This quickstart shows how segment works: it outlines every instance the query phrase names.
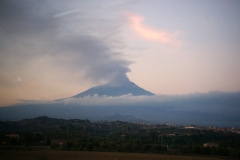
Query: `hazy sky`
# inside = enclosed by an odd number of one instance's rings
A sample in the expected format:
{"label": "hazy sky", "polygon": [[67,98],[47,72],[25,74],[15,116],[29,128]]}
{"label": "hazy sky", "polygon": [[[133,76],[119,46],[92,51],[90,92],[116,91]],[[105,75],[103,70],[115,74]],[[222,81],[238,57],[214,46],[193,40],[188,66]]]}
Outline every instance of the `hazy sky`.
{"label": "hazy sky", "polygon": [[117,1],[107,0],[96,1],[82,0],[68,0],[64,1],[52,0],[41,1],[35,0],[0,0],[0,106],[11,104],[20,99],[37,100],[50,100],[73,96],[93,86],[128,77],[132,81],[141,87],[156,94],[185,94],[199,92],[207,92],[216,90],[227,91],[240,91],[240,1],[236,0],[150,0],[146,1],[140,0],[121,0]]}

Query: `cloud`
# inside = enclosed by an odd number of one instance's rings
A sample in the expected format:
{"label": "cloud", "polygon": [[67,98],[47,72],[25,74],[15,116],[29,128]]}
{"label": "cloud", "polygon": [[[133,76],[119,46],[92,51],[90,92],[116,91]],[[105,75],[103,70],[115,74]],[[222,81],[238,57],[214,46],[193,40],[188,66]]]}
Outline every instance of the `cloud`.
{"label": "cloud", "polygon": [[128,66],[131,62],[120,58],[118,54],[110,49],[101,39],[94,37],[86,35],[82,35],[80,36],[81,37],[77,36],[76,37],[72,36],[69,38],[64,39],[59,42],[60,46],[59,47],[63,52],[70,53],[74,57],[71,61],[72,69],[76,70],[81,70],[85,77],[93,81],[99,81],[103,80],[108,81],[113,80],[115,76],[126,77],[126,73],[130,71],[129,67]]}
{"label": "cloud", "polygon": [[[0,70],[1,76],[0,86],[5,86],[5,89],[16,89],[19,82],[19,77],[24,81],[23,85],[29,86],[33,83],[38,84],[38,90],[30,90],[28,86],[24,88],[29,90],[28,95],[40,93],[34,97],[42,98],[47,93],[42,89],[53,90],[69,84],[83,85],[87,83],[94,84],[99,84],[108,82],[120,76],[126,79],[126,73],[130,72],[129,65],[131,62],[125,59],[122,47],[122,43],[119,37],[119,30],[122,24],[121,17],[116,12],[106,13],[107,11],[102,9],[105,5],[97,2],[95,3],[85,1],[81,2],[73,0],[67,2],[51,1],[43,1],[31,0],[33,1],[21,0],[16,1],[10,0],[2,0],[0,3],[0,21],[1,25],[0,30],[0,35],[2,39],[0,46]],[[11,95],[16,98],[23,98],[24,94],[19,92],[15,92]],[[5,83],[9,84],[6,87]]]}
{"label": "cloud", "polygon": [[116,97],[100,97],[96,95],[92,97],[78,98],[74,98],[64,99],[63,102],[65,104],[75,104],[87,106],[129,106],[127,107],[136,106],[140,107],[143,106],[149,106],[153,107],[162,108],[172,111],[190,111],[210,113],[214,114],[231,115],[235,115],[240,113],[240,92],[222,92],[214,91],[216,92],[200,93],[191,94],[183,95],[167,95],[145,96],[133,96],[130,94],[122,96]]}
{"label": "cloud", "polygon": [[167,95],[145,96],[133,96],[130,94],[117,97],[108,97],[104,96],[100,97],[96,95],[83,98],[72,98],[56,101],[29,101],[23,100],[19,103],[13,106],[0,108],[0,116],[3,119],[19,119],[29,117],[29,115],[38,116],[46,115],[51,117],[66,118],[88,118],[92,120],[99,120],[99,118],[116,114],[128,115],[132,115],[136,117],[151,121],[168,123],[183,124],[211,125],[224,126],[240,126],[239,120],[240,108],[240,92],[211,92],[207,93],[199,93],[183,95]]}
{"label": "cloud", "polygon": [[56,18],[68,15],[69,14],[74,13],[80,11],[77,9],[72,9],[74,10],[67,11],[53,15],[55,16],[52,17]]}
{"label": "cloud", "polygon": [[28,105],[44,105],[57,104],[61,104],[61,102],[59,101],[43,100],[29,100],[19,99],[17,103],[12,106],[26,105],[30,106]]}
{"label": "cloud", "polygon": [[134,14],[131,12],[125,12],[126,16],[127,15],[130,25],[133,30],[134,31],[141,37],[147,40],[158,41],[156,42],[164,43],[168,43],[176,45],[179,45],[180,42],[177,39],[177,38],[180,33],[179,31],[172,33],[154,28],[154,27],[149,26],[143,23],[143,22],[145,18],[141,16]]}
{"label": "cloud", "polygon": [[54,13],[54,9],[51,9],[47,7],[48,3],[46,1],[42,1],[40,2],[36,0],[34,0],[30,2],[26,0],[21,0],[17,1],[11,0],[2,0],[0,3],[1,16],[0,21],[1,19],[1,34],[12,37],[13,35],[14,37],[19,36],[33,34],[36,32],[46,32],[49,34],[55,26],[55,22],[47,15]]}

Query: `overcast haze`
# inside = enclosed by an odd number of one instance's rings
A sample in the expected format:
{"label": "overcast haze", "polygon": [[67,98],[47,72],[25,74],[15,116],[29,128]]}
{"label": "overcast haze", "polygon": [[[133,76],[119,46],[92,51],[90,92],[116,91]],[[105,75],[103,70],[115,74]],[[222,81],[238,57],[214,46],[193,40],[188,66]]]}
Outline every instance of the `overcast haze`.
{"label": "overcast haze", "polygon": [[[120,81],[128,78],[139,86],[155,94],[173,95],[200,92],[205,93],[211,91],[235,92],[240,90],[240,17],[240,1],[236,0],[197,0],[154,0],[144,1],[138,0],[128,1],[120,0],[116,2],[111,0],[97,1],[85,1],[73,0],[63,1],[51,0],[47,1],[27,0],[0,0],[0,94],[0,107],[16,103],[19,99],[32,100],[51,100],[73,96],[91,87],[113,81]],[[235,98],[234,107],[240,105]],[[145,102],[148,102],[156,101],[150,99]],[[137,100],[131,97],[131,101]],[[219,112],[224,113],[224,109]]]}

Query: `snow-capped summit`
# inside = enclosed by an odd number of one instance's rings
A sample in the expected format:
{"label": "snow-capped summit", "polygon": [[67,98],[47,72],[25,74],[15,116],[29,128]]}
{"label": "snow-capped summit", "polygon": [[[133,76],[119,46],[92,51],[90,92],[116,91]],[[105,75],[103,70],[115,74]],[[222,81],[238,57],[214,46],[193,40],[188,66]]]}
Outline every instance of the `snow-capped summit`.
{"label": "snow-capped summit", "polygon": [[134,83],[128,80],[128,78],[123,81],[120,82],[116,81],[112,81],[106,84],[93,87],[87,90],[72,97],[70,98],[80,98],[88,96],[93,96],[97,94],[99,96],[120,96],[124,95],[131,94],[134,96],[139,96],[143,95],[148,96],[156,95],[142,88],[141,88]]}

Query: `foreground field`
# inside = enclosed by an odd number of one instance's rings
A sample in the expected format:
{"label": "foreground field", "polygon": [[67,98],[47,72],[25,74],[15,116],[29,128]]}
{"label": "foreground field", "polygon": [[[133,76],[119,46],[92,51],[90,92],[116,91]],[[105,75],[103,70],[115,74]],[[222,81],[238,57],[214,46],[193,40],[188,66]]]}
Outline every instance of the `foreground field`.
{"label": "foreground field", "polygon": [[135,153],[109,152],[94,152],[72,151],[58,151],[46,150],[42,150],[40,151],[0,151],[0,159],[3,160],[134,160],[132,159],[139,160],[218,160],[221,158],[204,157],[184,156],[170,155],[148,154]]}

